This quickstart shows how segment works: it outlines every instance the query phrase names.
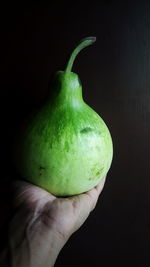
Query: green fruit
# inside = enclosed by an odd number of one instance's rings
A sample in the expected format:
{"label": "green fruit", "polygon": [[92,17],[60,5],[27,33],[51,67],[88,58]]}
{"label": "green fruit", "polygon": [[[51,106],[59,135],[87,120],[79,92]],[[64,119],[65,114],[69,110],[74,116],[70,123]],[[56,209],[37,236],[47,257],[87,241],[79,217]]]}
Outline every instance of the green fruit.
{"label": "green fruit", "polygon": [[31,117],[24,125],[15,145],[14,159],[16,167],[18,171],[24,179],[45,189],[56,196],[69,196],[81,193],[89,190],[98,184],[108,171],[111,165],[113,152],[112,141],[109,131],[106,125],[99,115],[83,101],[82,94],[82,88],[77,74],[71,71],[74,59],[81,49],[93,43],[97,39],[94,37],[89,37],[82,40],[72,53],[65,71],[58,71],[55,76],[53,87],[53,94],[38,112]]}

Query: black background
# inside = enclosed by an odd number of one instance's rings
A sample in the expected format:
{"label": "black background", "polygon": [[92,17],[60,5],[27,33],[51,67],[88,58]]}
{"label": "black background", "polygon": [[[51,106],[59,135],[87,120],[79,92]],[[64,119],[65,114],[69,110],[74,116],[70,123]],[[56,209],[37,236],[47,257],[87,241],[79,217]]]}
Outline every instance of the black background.
{"label": "black background", "polygon": [[59,255],[55,266],[98,266],[106,267],[111,265],[123,267],[134,266],[146,267],[150,265],[149,259],[150,239],[150,177],[149,173],[150,163],[149,157],[150,149],[149,140],[150,136],[150,1],[125,1],[81,2],[61,2],[45,4],[41,1],[30,4],[23,2],[15,4],[12,0],[12,4],[5,3],[0,10],[0,60],[1,64],[0,69],[1,136],[0,140],[1,144],[1,198],[2,209],[0,222],[4,222],[7,209],[6,205],[9,194],[7,190],[7,183],[15,177],[11,160],[11,147],[13,136],[24,117],[45,100],[49,89],[48,85],[52,74],[58,70],[63,70],[68,54],[79,40],[88,36],[97,36],[97,43],[81,52],[74,64],[73,71],[79,74],[83,87],[83,95],[86,102],[104,119],[110,130],[113,139],[114,149],[114,156],[112,166],[109,172],[105,186],[96,208],[82,227],[69,240]]}

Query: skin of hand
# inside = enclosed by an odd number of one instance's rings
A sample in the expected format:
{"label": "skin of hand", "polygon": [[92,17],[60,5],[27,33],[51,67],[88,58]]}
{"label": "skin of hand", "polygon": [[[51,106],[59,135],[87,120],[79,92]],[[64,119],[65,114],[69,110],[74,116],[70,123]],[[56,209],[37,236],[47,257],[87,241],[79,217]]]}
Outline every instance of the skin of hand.
{"label": "skin of hand", "polygon": [[9,224],[9,234],[8,232],[9,239],[7,249],[6,247],[1,255],[1,263],[5,262],[5,258],[10,261],[6,264],[0,266],[25,267],[49,267],[53,266],[59,253],[71,235],[80,228],[96,205],[99,196],[104,186],[106,177],[104,177],[98,185],[89,191],[75,196],[63,198],[61,197],[56,197],[40,187],[36,186],[24,181],[15,181],[13,186],[15,195],[14,198],[14,215]]}

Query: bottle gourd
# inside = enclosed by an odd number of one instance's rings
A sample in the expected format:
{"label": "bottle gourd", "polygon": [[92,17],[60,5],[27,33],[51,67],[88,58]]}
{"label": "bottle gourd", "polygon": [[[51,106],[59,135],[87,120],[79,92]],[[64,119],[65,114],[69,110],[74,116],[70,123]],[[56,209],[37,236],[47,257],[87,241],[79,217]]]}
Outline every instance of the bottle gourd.
{"label": "bottle gourd", "polygon": [[112,139],[109,131],[106,125],[100,116],[90,107],[85,103],[82,97],[82,87],[77,74],[71,71],[74,60],[76,56],[83,48],[92,44],[97,39],[94,37],[88,37],[81,40],[72,53],[70,57],[65,70],[56,72],[53,85],[53,93],[39,110],[26,121],[19,133],[15,143],[14,154],[14,162],[17,170],[23,179],[41,187],[45,189],[49,192],[57,196],[71,196],[85,192],[96,186],[109,170],[112,161],[113,151]]}

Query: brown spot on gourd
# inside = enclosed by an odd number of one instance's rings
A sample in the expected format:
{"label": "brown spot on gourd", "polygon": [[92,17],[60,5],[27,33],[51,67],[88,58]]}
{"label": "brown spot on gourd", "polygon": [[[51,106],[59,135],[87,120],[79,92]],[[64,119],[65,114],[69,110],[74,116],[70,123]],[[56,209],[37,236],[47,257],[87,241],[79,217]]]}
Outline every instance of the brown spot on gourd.
{"label": "brown spot on gourd", "polygon": [[39,168],[40,171],[39,172],[40,177],[45,169],[45,167],[41,166]]}
{"label": "brown spot on gourd", "polygon": [[99,170],[99,168],[98,164],[95,164],[94,167],[91,168],[91,171],[95,173],[95,172]]}
{"label": "brown spot on gourd", "polygon": [[99,130],[89,127],[86,127],[81,130],[80,131],[81,135],[82,134],[94,133],[100,135],[101,134]]}
{"label": "brown spot on gourd", "polygon": [[39,167],[40,170],[44,170],[46,168],[42,166]]}
{"label": "brown spot on gourd", "polygon": [[92,174],[93,178],[89,178],[89,180],[94,180],[99,179],[100,176],[104,168],[105,167],[103,167],[99,169],[97,165],[96,165],[92,168],[91,169],[91,173],[92,171],[91,176]]}
{"label": "brown spot on gourd", "polygon": [[85,134],[90,132],[94,130],[90,127],[87,127],[83,128],[81,131],[80,129],[80,133]]}
{"label": "brown spot on gourd", "polygon": [[90,177],[88,180],[90,181],[94,180],[99,179],[99,176],[92,176],[94,177]]}
{"label": "brown spot on gourd", "polygon": [[102,172],[104,168],[102,168],[96,172],[96,176],[99,176]]}

